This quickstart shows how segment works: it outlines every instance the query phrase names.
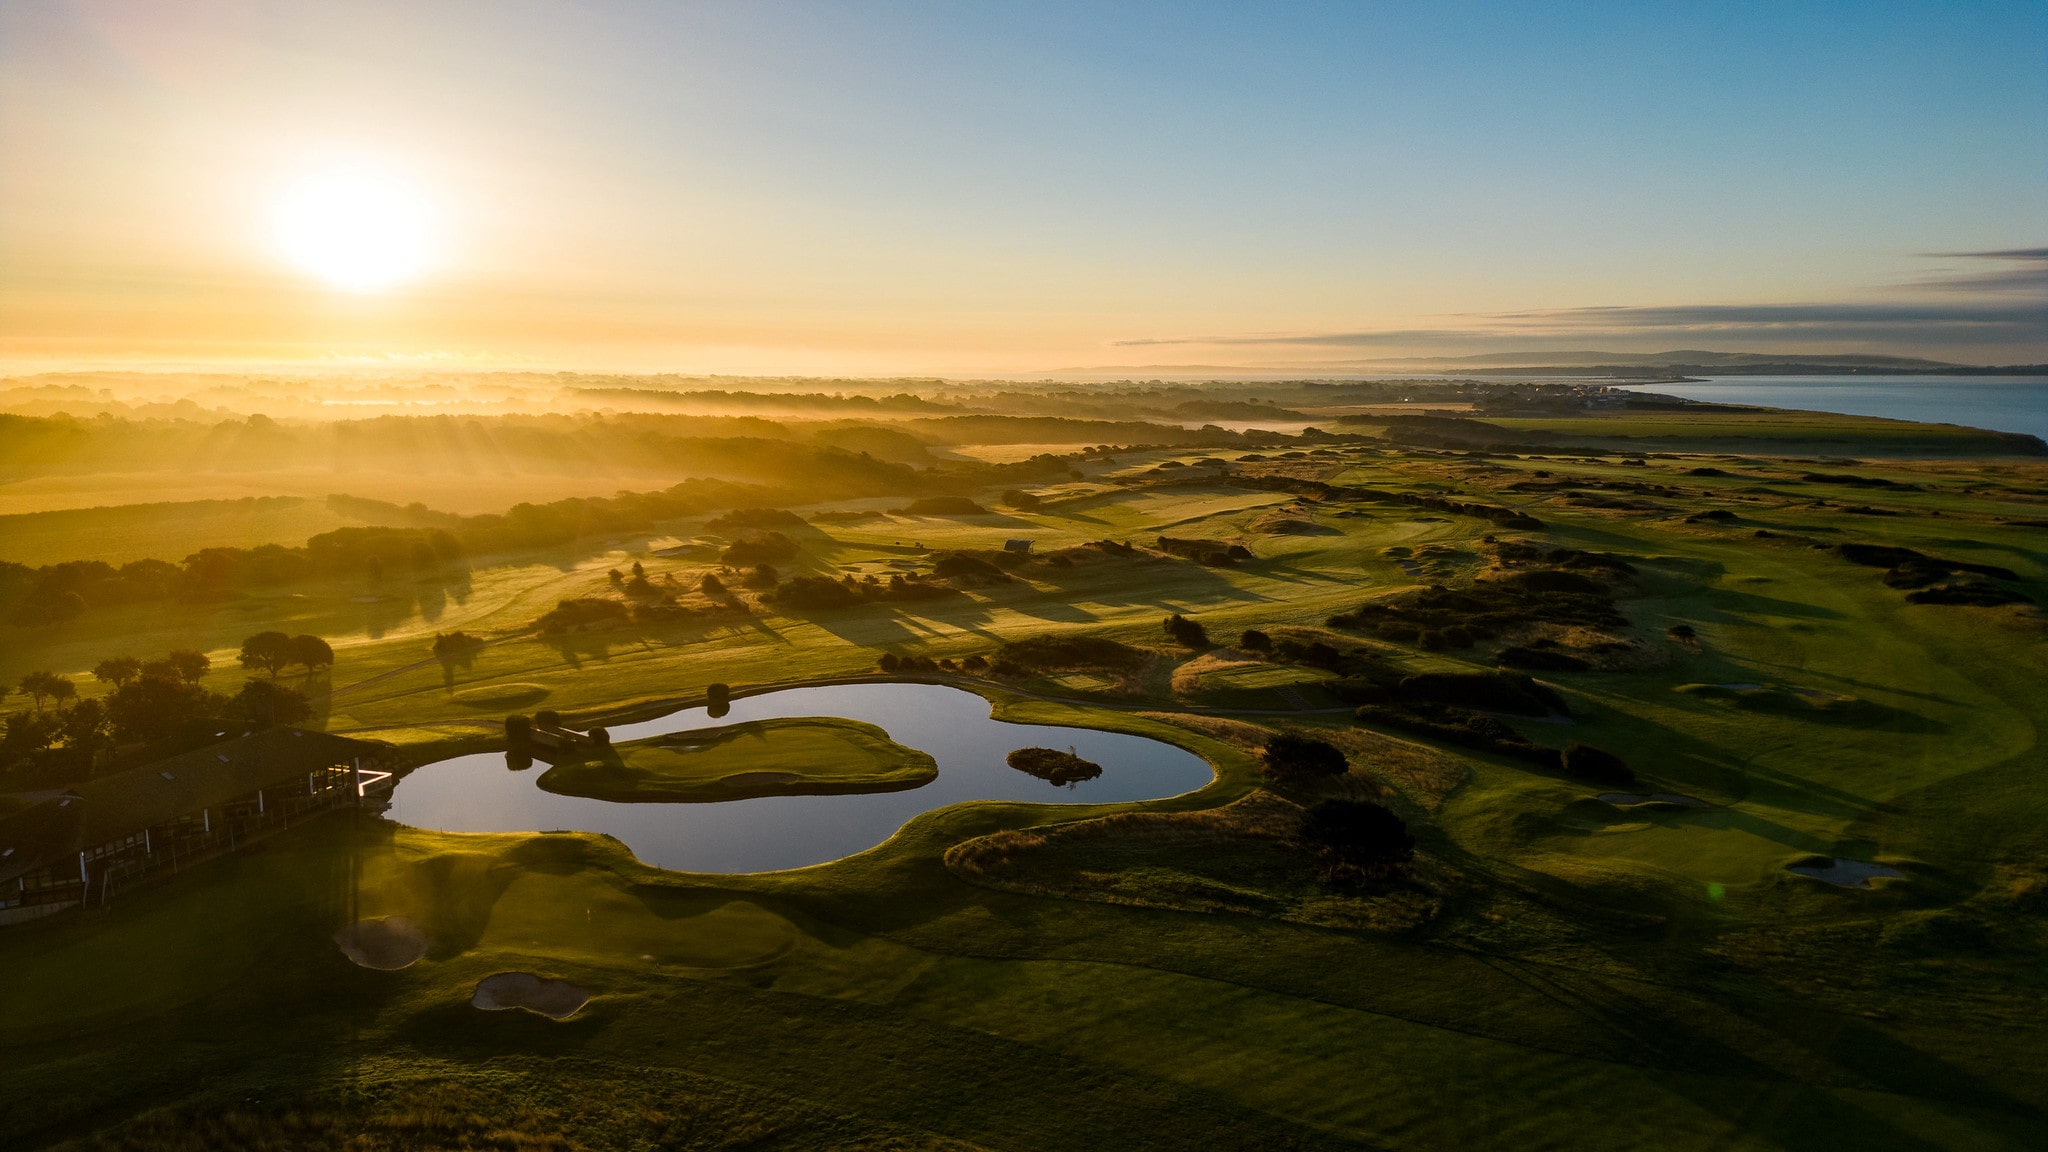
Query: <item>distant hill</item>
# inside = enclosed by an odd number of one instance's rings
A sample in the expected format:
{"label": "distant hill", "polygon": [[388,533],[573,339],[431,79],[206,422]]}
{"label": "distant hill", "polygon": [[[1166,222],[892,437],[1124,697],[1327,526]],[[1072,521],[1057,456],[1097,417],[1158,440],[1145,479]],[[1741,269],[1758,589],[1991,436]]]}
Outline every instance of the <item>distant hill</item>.
{"label": "distant hill", "polygon": [[1876,355],[1797,355],[1691,350],[1678,350],[1652,353],[1625,353],[1598,351],[1510,352],[1458,357],[1405,358],[1383,362],[1390,366],[1423,366],[1605,367],[1618,366],[1669,368],[1688,367],[1727,367],[1800,365],[1815,368],[1867,368],[1908,371],[1949,371],[1970,366],[1925,359]]}

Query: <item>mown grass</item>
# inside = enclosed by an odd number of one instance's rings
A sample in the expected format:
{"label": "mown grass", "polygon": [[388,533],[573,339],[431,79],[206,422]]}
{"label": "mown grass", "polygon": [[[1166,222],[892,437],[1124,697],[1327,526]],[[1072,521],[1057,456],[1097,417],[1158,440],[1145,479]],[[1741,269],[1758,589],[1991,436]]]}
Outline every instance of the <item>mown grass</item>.
{"label": "mown grass", "polygon": [[559,760],[540,778],[539,785],[550,791],[622,802],[712,802],[764,795],[806,795],[888,791],[917,787],[936,778],[937,765],[929,754],[898,745],[875,725],[836,717],[767,719],[692,731],[681,737],[656,737],[601,749],[585,749]]}

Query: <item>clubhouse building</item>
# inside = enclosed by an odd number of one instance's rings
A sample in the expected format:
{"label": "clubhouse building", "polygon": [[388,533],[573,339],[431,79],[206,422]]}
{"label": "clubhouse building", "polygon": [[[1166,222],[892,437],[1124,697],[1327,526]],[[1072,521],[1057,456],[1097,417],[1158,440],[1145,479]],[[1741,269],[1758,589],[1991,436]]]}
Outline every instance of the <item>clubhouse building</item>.
{"label": "clubhouse building", "polygon": [[277,832],[332,808],[355,805],[390,788],[389,747],[311,731],[279,727],[251,733],[158,762],[48,791],[0,795],[0,927],[72,908],[102,906],[117,892]]}

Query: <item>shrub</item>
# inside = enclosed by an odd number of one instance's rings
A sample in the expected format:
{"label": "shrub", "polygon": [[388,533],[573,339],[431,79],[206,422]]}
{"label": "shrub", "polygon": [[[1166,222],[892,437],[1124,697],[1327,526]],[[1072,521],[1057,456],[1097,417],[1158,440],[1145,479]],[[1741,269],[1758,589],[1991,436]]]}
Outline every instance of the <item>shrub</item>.
{"label": "shrub", "polygon": [[883,673],[894,673],[899,668],[899,658],[893,653],[884,652],[878,659],[878,666]]}
{"label": "shrub", "polygon": [[1301,838],[1315,848],[1326,880],[1380,879],[1392,874],[1413,858],[1415,841],[1398,816],[1384,806],[1367,801],[1327,800],[1311,806],[1301,827]]}
{"label": "shrub", "polygon": [[948,579],[981,582],[999,583],[1008,581],[1012,578],[988,560],[963,552],[954,551],[941,554],[933,564],[933,575]]}
{"label": "shrub", "polygon": [[1561,764],[1567,774],[1599,784],[1618,786],[1633,785],[1636,781],[1636,775],[1621,758],[1607,751],[1582,743],[1572,743],[1561,752]]}
{"label": "shrub", "polygon": [[1697,637],[1696,629],[1688,623],[1681,623],[1668,627],[1667,634],[1673,638],[1682,641],[1690,641]]}
{"label": "shrub", "polygon": [[1239,647],[1244,650],[1255,652],[1270,652],[1273,647],[1272,639],[1268,634],[1260,630],[1248,629],[1242,633],[1239,642]]}
{"label": "shrub", "polygon": [[709,521],[707,527],[714,532],[727,533],[803,526],[804,522],[800,516],[782,509],[754,507],[730,510]]}
{"label": "shrub", "polygon": [[997,656],[999,672],[1004,665],[1025,671],[1048,671],[1077,669],[1130,670],[1144,663],[1151,653],[1102,637],[1081,635],[1077,636],[1039,636],[1004,643]]}
{"label": "shrub", "polygon": [[1014,750],[1007,755],[1006,762],[1012,768],[1059,785],[1070,784],[1102,775],[1101,765],[1079,757],[1072,749],[1065,751],[1040,747],[1027,747]]}
{"label": "shrub", "polygon": [[1034,510],[1042,506],[1043,502],[1041,498],[1032,493],[1017,489],[1009,489],[1002,494],[1002,502],[1007,506],[1021,510]]}
{"label": "shrub", "polygon": [[530,741],[532,729],[532,720],[525,715],[516,713],[507,716],[504,721],[504,730],[509,744],[518,747]]}
{"label": "shrub", "polygon": [[925,516],[959,516],[987,514],[987,509],[967,497],[957,496],[936,496],[917,499],[897,511],[901,514]]}
{"label": "shrub", "polygon": [[612,743],[608,730],[601,726],[590,728],[587,734],[590,741],[595,747],[602,749],[608,749]]}
{"label": "shrub", "polygon": [[1341,750],[1324,741],[1292,733],[1279,733],[1267,738],[1260,752],[1264,772],[1267,777],[1279,781],[1299,781],[1339,776],[1348,771],[1349,764]]}
{"label": "shrub", "polygon": [[1591,667],[1586,661],[1558,649],[1533,646],[1514,646],[1503,649],[1496,658],[1499,665],[1520,669],[1554,671],[1583,671]]}
{"label": "shrub", "polygon": [[1209,646],[1209,640],[1205,629],[1197,622],[1177,613],[1166,618],[1163,622],[1164,631],[1177,643],[1189,648],[1203,648]]}
{"label": "shrub", "polygon": [[862,598],[858,592],[837,580],[820,576],[800,576],[783,583],[772,595],[773,602],[784,608],[817,610],[849,607],[860,603]]}
{"label": "shrub", "polygon": [[616,626],[628,622],[631,613],[623,601],[600,598],[584,598],[559,601],[557,607],[541,617],[537,623],[543,635],[559,634],[575,629]]}
{"label": "shrub", "polygon": [[730,697],[731,689],[725,682],[714,682],[706,686],[706,697],[708,702],[721,703],[728,701]]}
{"label": "shrub", "polygon": [[700,581],[698,587],[699,591],[708,596],[723,596],[727,591],[726,584],[714,573],[706,573]]}
{"label": "shrub", "polygon": [[750,533],[728,546],[721,555],[721,562],[733,566],[765,565],[776,562],[785,562],[795,559],[800,551],[795,541],[781,532],[768,531]]}
{"label": "shrub", "polygon": [[544,729],[557,729],[561,726],[559,712],[552,710],[542,710],[535,713],[533,717],[533,726]]}
{"label": "shrub", "polygon": [[774,589],[779,582],[779,574],[775,568],[765,563],[749,570],[742,581],[745,587],[757,590]]}

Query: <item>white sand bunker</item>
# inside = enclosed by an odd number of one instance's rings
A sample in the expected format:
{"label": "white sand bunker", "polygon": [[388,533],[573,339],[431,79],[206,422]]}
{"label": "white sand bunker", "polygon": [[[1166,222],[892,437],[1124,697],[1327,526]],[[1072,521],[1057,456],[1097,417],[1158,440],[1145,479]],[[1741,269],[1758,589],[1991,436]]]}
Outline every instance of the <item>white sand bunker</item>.
{"label": "white sand bunker", "polygon": [[1872,879],[1903,879],[1905,874],[1899,870],[1888,866],[1867,862],[1836,858],[1823,863],[1809,862],[1788,866],[1788,871],[1842,887],[1870,888]]}
{"label": "white sand bunker", "polygon": [[521,1008],[560,1020],[572,1016],[590,1001],[590,994],[586,990],[564,981],[545,979],[525,972],[506,972],[488,976],[478,983],[471,1000],[472,1005],[482,1010],[493,1011]]}
{"label": "white sand bunker", "polygon": [[428,950],[428,941],[423,931],[410,918],[396,916],[385,918],[365,919],[344,927],[334,934],[333,939],[348,958],[359,966],[386,971],[403,969],[423,958]]}
{"label": "white sand bunker", "polygon": [[1599,794],[1598,799],[1619,808],[1631,808],[1652,805],[1661,805],[1692,808],[1709,806],[1704,801],[1680,794],[1667,793],[1637,794],[1612,792]]}

